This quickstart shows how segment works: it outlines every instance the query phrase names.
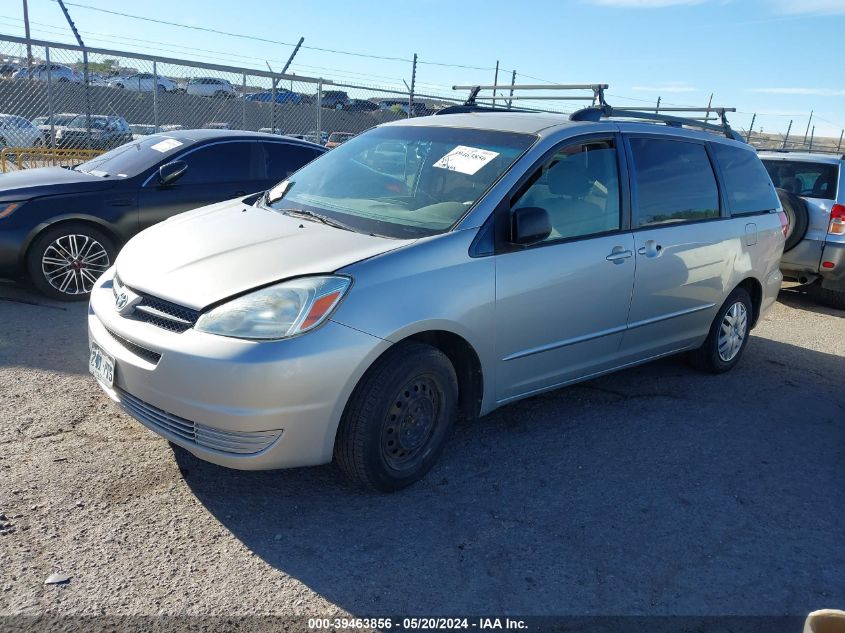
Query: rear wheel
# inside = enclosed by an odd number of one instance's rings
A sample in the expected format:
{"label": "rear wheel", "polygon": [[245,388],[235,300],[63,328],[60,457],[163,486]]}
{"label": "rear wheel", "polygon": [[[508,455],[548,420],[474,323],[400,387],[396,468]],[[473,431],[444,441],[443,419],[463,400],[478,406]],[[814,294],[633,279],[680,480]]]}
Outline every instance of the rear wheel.
{"label": "rear wheel", "polygon": [[748,342],[753,314],[753,308],[750,295],[742,288],[738,288],[733,291],[720,309],[712,324],[707,338],[702,346],[690,353],[690,361],[698,369],[712,373],[723,373],[733,368],[738,362]]}
{"label": "rear wheel", "polygon": [[96,281],[113,263],[116,253],[116,249],[111,239],[101,231],[85,224],[69,223],[45,230],[34,241],[27,255],[27,266],[30,278],[37,289],[48,297],[65,301],[77,301],[87,299]]}
{"label": "rear wheel", "polygon": [[386,352],[365,375],[354,391],[346,407],[335,442],[334,454],[337,464],[350,480],[363,487],[388,492],[399,490],[421,479],[433,465],[441,453],[457,414],[458,385],[454,369],[447,357],[437,349],[421,343],[399,344]]}
{"label": "rear wheel", "polygon": [[784,253],[795,247],[805,236],[809,225],[809,215],[806,203],[802,198],[791,192],[781,189],[776,189],[779,198],[783,209],[787,217],[788,222],[786,239],[784,247]]}

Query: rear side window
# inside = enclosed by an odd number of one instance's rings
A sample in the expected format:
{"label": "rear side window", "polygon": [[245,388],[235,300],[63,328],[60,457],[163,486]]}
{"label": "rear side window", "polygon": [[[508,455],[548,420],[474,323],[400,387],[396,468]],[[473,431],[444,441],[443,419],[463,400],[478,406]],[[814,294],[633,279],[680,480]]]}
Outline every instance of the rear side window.
{"label": "rear side window", "polygon": [[323,153],[312,148],[283,143],[264,143],[266,162],[266,170],[267,178],[274,181],[281,181],[318,156]]}
{"label": "rear side window", "polygon": [[719,196],[717,182],[705,146],[695,143],[665,139],[641,138],[631,138],[630,142],[633,158],[637,197],[633,226],[638,227],[700,220],[719,217]]}
{"label": "rear side window", "polygon": [[779,201],[768,173],[754,151],[713,142],[711,147],[721,170],[724,181],[729,207],[733,216],[775,209],[779,207]]}
{"label": "rear side window", "polygon": [[183,159],[188,164],[188,168],[184,176],[176,182],[180,185],[191,185],[227,182],[239,182],[258,179],[261,170],[253,166],[254,162],[254,153],[258,148],[258,143],[236,142],[227,142],[208,145],[187,154]]}
{"label": "rear side window", "polygon": [[789,160],[764,160],[764,165],[770,176],[774,186],[802,196],[830,200],[836,200],[838,175],[838,166],[834,164],[809,162]]}

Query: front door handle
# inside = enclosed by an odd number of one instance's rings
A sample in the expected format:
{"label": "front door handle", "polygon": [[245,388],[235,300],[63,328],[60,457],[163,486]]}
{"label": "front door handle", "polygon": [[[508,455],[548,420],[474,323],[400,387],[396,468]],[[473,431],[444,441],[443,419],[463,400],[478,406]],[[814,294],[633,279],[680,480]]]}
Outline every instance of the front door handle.
{"label": "front door handle", "polygon": [[647,240],[642,247],[637,250],[638,254],[650,257],[657,257],[662,253],[663,247],[654,240]]}
{"label": "front door handle", "polygon": [[632,251],[623,249],[622,247],[615,247],[611,254],[606,257],[606,260],[614,263],[621,264],[624,259],[631,258],[633,255]]}

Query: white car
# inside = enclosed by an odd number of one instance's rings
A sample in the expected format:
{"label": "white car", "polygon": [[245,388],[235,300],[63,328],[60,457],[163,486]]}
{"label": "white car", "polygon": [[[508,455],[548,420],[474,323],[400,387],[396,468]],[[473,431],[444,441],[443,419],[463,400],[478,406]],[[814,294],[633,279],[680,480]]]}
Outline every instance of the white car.
{"label": "white car", "polygon": [[184,87],[187,94],[200,96],[224,98],[231,98],[236,96],[236,92],[233,86],[228,80],[210,77],[195,77],[189,79]]}
{"label": "white car", "polygon": [[59,64],[52,64],[40,63],[33,66],[30,74],[27,68],[22,68],[13,74],[12,78],[18,80],[30,78],[39,81],[47,81],[49,76],[50,82],[73,83],[84,83],[80,73],[67,66]]}
{"label": "white car", "polygon": [[148,124],[129,124],[129,127],[132,133],[133,140],[138,140],[142,138],[156,133],[156,126]]}
{"label": "white car", "polygon": [[0,147],[30,147],[42,145],[43,141],[41,130],[24,117],[6,114],[0,114]]}
{"label": "white car", "polygon": [[177,90],[177,83],[166,77],[159,75],[157,77],[151,73],[138,73],[127,76],[114,78],[107,83],[113,87],[132,91],[149,92],[156,86],[159,91],[174,92]]}

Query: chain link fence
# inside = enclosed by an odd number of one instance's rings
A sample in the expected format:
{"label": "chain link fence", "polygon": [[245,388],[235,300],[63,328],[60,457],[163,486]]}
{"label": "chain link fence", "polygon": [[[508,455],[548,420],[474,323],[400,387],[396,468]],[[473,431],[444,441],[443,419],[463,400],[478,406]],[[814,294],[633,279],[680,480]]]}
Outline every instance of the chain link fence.
{"label": "chain link fence", "polygon": [[[335,83],[330,80],[123,52],[3,36],[0,40],[0,61],[4,70],[0,79],[0,146],[6,154],[0,169],[74,161],[73,150],[80,150],[79,161],[87,158],[90,152],[105,151],[144,135],[171,130],[204,128],[258,131],[295,136],[325,145],[333,132],[347,138],[386,121],[430,114],[459,100],[461,96],[413,95],[384,87]],[[35,154],[43,155],[43,160],[32,160]],[[27,152],[14,148],[30,148]]]}

